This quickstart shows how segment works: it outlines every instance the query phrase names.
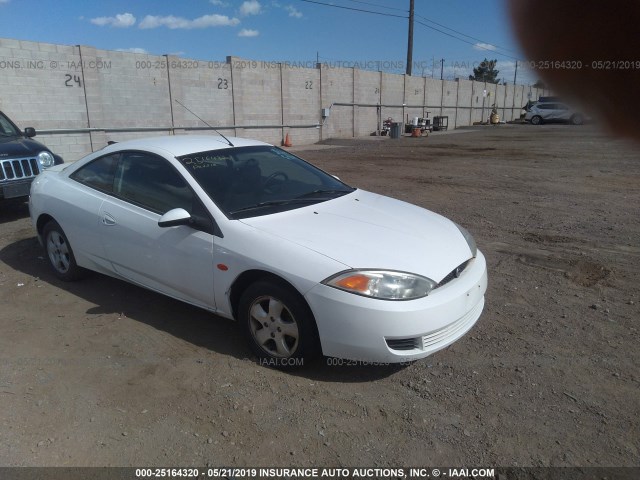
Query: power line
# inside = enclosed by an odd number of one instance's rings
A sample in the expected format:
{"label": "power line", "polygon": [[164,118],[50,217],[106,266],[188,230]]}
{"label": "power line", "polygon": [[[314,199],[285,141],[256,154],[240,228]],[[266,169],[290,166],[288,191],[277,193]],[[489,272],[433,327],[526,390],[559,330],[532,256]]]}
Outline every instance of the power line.
{"label": "power line", "polygon": [[513,59],[517,61],[521,61],[521,59],[498,51],[493,49],[481,46],[469,41],[434,27],[426,24],[416,19],[416,23],[417,23],[425,27],[436,31],[445,35],[463,42],[473,46],[479,49],[489,51],[502,56]]}
{"label": "power line", "polygon": [[408,10],[395,7],[391,7],[375,3],[368,2],[360,0],[346,0],[355,3],[365,4],[366,5],[373,6],[386,9],[400,11],[404,12],[408,12]]}
{"label": "power line", "polygon": [[[422,22],[416,19],[415,22],[425,27],[438,32],[442,34],[473,46],[477,49],[492,52],[498,55],[518,61],[522,59],[501,52],[495,49],[496,48],[509,51],[514,51],[501,47],[495,46],[494,49],[486,47],[459,37],[458,35],[489,45],[494,45],[479,39],[463,33],[427,18],[421,15],[415,14],[415,16],[455,33],[453,34]],[[375,11],[338,5],[326,3],[315,0],[297,0],[302,2],[314,4],[364,13],[375,14],[390,17],[408,19],[408,16]],[[346,0],[384,8],[392,8],[390,7],[384,7],[380,4],[376,4],[359,0]],[[400,9],[395,9],[398,10],[405,11]]]}
{"label": "power line", "polygon": [[407,19],[408,16],[393,14],[389,13],[379,12],[368,10],[355,8],[325,3],[313,0],[298,0],[303,2],[321,5],[329,7],[344,9],[354,11],[392,17]]}
{"label": "power line", "polygon": [[419,17],[428,22],[434,24],[451,31],[455,33],[463,36],[477,41],[481,43],[491,44],[502,50],[509,51],[514,53],[518,53],[517,51],[503,47],[499,46],[476,37],[471,36],[442,24],[421,15],[415,14],[416,17]]}

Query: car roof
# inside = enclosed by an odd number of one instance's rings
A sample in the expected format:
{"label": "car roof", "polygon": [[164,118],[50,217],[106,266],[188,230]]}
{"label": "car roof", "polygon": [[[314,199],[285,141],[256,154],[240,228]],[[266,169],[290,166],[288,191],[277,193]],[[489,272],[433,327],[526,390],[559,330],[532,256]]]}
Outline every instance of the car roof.
{"label": "car roof", "polygon": [[[104,148],[101,152],[106,152],[126,150],[163,150],[171,155],[176,157],[193,153],[220,149],[233,148],[229,144],[222,136],[216,135],[171,135],[169,136],[162,136],[150,137],[114,143]],[[255,140],[236,137],[227,137],[234,147],[257,146],[271,146],[270,144]]]}

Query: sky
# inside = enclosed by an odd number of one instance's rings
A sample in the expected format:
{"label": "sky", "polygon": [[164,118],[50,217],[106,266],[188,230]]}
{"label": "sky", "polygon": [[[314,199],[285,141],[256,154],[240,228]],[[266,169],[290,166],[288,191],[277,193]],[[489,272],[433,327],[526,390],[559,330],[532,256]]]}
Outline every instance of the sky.
{"label": "sky", "polygon": [[[180,2],[160,0],[104,0],[100,1],[42,0],[0,0],[0,37],[68,45],[85,45],[107,50],[117,50],[157,55],[170,54],[189,59],[223,62],[228,55],[252,60],[288,62],[312,68],[317,60],[331,65],[403,73],[406,68],[409,0],[184,0]],[[467,77],[484,58],[497,60],[498,78],[513,83],[516,62],[525,60],[512,32],[504,0],[415,0],[413,75],[440,78],[442,68],[443,78]],[[520,63],[516,83],[533,84],[538,78]]]}

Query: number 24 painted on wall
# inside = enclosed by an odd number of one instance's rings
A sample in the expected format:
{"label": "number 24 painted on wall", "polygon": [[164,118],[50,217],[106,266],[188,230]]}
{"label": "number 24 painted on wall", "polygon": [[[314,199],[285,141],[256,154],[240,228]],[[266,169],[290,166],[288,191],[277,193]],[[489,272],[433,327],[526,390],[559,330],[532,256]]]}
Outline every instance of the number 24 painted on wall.
{"label": "number 24 painted on wall", "polygon": [[[65,77],[65,86],[70,87],[76,86],[80,87],[81,85],[81,80],[79,76],[75,75],[66,74]],[[73,84],[75,83],[76,85]]]}

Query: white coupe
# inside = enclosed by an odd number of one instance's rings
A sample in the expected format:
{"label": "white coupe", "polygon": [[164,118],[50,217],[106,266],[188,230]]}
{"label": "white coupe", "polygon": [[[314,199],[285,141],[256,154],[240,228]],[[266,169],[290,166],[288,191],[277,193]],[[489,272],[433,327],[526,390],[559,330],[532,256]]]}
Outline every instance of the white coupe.
{"label": "white coupe", "polygon": [[398,363],[422,358],[458,340],[476,323],[483,309],[487,280],[486,262],[468,231],[444,217],[414,205],[352,187],[290,153],[266,143],[238,138],[187,135],[148,138],[113,144],[74,163],[55,166],[38,175],[32,185],[29,205],[32,221],[55,275],[65,281],[80,279],[87,269],[119,278],[239,321],[251,348],[261,361],[284,367],[320,355],[365,362]]}

